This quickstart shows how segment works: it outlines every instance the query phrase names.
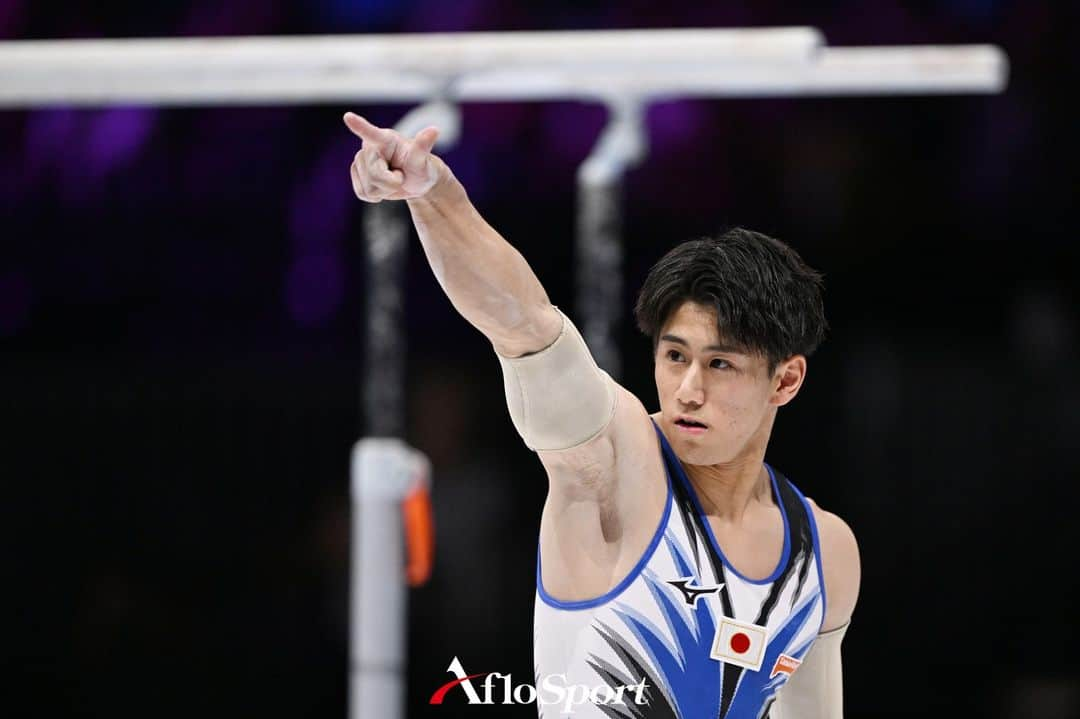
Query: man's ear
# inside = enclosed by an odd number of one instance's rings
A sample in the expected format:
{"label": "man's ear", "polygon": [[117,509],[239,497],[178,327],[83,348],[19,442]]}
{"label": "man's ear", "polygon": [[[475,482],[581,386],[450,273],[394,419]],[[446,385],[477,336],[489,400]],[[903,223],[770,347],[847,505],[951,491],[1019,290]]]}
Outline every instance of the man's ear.
{"label": "man's ear", "polygon": [[779,363],[773,375],[773,392],[770,402],[778,406],[783,406],[792,400],[798,392],[805,378],[807,370],[807,362],[805,356],[797,354]]}

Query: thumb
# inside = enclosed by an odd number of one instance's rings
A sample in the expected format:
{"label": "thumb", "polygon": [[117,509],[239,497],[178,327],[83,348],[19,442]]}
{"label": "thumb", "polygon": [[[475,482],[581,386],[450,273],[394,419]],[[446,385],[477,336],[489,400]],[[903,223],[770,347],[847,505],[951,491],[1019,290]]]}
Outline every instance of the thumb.
{"label": "thumb", "polygon": [[440,131],[435,126],[430,126],[417,133],[413,141],[415,148],[425,153],[430,153],[436,143]]}

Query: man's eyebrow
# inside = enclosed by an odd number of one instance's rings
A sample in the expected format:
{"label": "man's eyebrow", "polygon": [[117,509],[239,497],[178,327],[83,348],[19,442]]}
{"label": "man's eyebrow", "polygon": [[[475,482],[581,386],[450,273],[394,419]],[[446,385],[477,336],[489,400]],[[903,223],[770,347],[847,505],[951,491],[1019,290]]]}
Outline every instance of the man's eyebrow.
{"label": "man's eyebrow", "polygon": [[[746,354],[745,349],[737,345],[729,344],[713,344],[702,348],[706,351]],[[660,341],[666,341],[681,345],[685,347],[689,348],[689,343],[683,339],[677,336],[669,334],[665,334],[660,337]]]}

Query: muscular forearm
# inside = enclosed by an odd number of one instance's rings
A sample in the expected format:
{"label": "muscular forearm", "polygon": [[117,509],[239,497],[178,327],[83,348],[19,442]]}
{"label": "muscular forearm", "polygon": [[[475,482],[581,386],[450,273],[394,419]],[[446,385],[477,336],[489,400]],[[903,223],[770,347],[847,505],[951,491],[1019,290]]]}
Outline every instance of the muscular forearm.
{"label": "muscular forearm", "polygon": [[563,325],[562,316],[551,306],[545,291],[523,257],[483,220],[448,167],[431,152],[439,136],[436,127],[425,128],[410,139],[390,129],[376,127],[358,115],[346,113],[343,119],[347,127],[364,142],[349,168],[355,196],[364,201],[407,200],[425,253],[437,279],[457,310],[491,340],[497,352],[506,357],[515,357],[543,350],[560,336]]}
{"label": "muscular forearm", "polygon": [[498,352],[506,356],[518,356],[543,349],[554,341],[561,329],[561,319],[552,308],[546,292],[524,258],[484,220],[469,200],[463,187],[445,164],[437,160],[440,178],[433,187],[421,197],[408,200],[408,205],[426,256],[436,278],[458,312],[491,340]]}
{"label": "muscular forearm", "polygon": [[574,324],[551,305],[546,292],[524,258],[481,217],[448,167],[431,152],[439,136],[436,127],[425,128],[410,139],[390,129],[376,127],[359,115],[347,112],[343,121],[363,142],[349,169],[355,195],[363,201],[406,200],[430,266],[455,308],[490,340],[500,357],[512,420],[530,447],[542,451],[559,451],[574,447],[597,435],[612,418],[616,403],[615,384],[596,364]]}

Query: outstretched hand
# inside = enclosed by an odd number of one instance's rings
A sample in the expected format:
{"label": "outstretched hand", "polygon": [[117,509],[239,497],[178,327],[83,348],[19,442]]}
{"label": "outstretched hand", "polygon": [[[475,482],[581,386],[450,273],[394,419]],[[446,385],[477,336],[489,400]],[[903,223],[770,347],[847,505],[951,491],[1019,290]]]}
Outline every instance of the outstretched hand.
{"label": "outstretched hand", "polygon": [[361,150],[355,155],[351,168],[351,175],[354,192],[359,199],[369,202],[418,198],[427,193],[437,182],[440,176],[439,160],[431,152],[438,136],[438,130],[434,127],[425,128],[410,139],[391,129],[377,127],[358,115],[350,112],[345,114],[344,121],[349,130],[362,140]]}

